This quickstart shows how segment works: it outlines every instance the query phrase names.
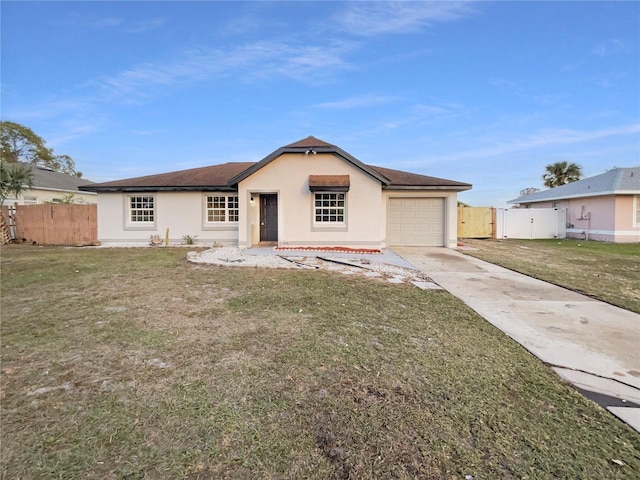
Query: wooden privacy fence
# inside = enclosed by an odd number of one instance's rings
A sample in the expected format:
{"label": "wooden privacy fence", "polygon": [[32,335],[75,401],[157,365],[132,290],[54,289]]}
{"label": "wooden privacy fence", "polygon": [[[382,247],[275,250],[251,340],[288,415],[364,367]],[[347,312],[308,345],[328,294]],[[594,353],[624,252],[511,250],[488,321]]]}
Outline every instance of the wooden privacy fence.
{"label": "wooden privacy fence", "polygon": [[93,204],[86,205],[64,204],[44,204],[40,205],[17,205],[11,209],[3,208],[3,215],[11,227],[11,235],[14,240],[42,245],[66,245],[89,244],[97,242],[97,205]]}
{"label": "wooden privacy fence", "polygon": [[458,206],[458,238],[496,238],[496,212],[495,208],[489,207],[462,207]]}

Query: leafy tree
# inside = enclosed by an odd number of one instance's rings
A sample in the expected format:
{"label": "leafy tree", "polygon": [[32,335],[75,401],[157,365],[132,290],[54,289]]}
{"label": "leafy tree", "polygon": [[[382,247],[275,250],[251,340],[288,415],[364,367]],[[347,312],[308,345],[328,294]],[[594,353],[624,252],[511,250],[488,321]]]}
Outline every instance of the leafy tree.
{"label": "leafy tree", "polygon": [[526,196],[529,195],[536,193],[540,191],[540,189],[533,187],[529,187],[520,191],[520,197]]}
{"label": "leafy tree", "polygon": [[583,175],[581,166],[575,163],[569,163],[565,161],[561,161],[552,164],[548,164],[545,168],[546,171],[542,177],[545,187],[552,188],[574,182],[580,179]]}
{"label": "leafy tree", "polygon": [[12,164],[4,161],[0,161],[0,209],[4,204],[5,200],[10,197],[16,198],[26,190],[32,187],[33,183],[33,174],[29,165],[18,163]]}
{"label": "leafy tree", "polygon": [[65,195],[61,198],[59,199],[55,199],[52,201],[45,201],[45,203],[54,204],[64,204],[68,205],[74,203],[75,195],[72,191],[71,193]]}
{"label": "leafy tree", "polygon": [[52,170],[77,176],[81,176],[81,172],[76,171],[75,167],[75,163],[71,157],[67,155],[56,155],[51,148],[46,147],[46,142],[29,128],[18,123],[6,121],[0,121],[0,154],[2,160],[11,163],[22,162],[35,164],[48,168]]}

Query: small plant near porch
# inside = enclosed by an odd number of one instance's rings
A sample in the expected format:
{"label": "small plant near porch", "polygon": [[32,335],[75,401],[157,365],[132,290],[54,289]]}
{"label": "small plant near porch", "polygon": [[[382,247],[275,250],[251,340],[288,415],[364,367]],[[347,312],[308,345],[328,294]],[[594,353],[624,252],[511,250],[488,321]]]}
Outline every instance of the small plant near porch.
{"label": "small plant near porch", "polygon": [[195,243],[197,236],[198,235],[191,235],[187,234],[182,237],[185,245],[192,245]]}

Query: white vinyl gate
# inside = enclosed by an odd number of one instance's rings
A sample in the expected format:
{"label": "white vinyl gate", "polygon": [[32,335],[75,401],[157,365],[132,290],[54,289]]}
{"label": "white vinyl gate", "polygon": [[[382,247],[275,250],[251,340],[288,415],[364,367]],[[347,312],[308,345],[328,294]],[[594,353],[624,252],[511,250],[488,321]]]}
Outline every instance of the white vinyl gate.
{"label": "white vinyl gate", "polygon": [[567,209],[548,208],[530,209],[516,208],[518,209],[496,209],[496,238],[536,239],[551,238],[566,238],[566,227]]}

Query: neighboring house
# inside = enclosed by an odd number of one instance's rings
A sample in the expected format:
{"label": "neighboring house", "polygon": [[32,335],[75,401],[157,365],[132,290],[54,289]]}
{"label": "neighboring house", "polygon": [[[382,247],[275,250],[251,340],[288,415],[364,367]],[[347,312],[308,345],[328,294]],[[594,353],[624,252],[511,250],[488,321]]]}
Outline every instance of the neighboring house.
{"label": "neighboring house", "polygon": [[56,171],[29,163],[23,163],[31,168],[33,176],[33,185],[17,198],[8,198],[4,204],[8,205],[14,204],[27,205],[33,204],[56,203],[93,204],[97,203],[97,196],[95,192],[78,190],[80,186],[87,186],[93,184],[91,181]]}
{"label": "neighboring house", "polygon": [[388,245],[422,245],[455,247],[457,243],[457,192],[471,189],[470,184],[366,165],[338,147],[312,137],[280,148],[256,163],[231,163],[84,186],[81,190],[98,192],[98,237],[102,243],[148,242],[151,236],[158,235],[164,239],[168,228],[171,242],[179,242],[184,236],[197,237],[198,242],[237,245],[243,248],[262,243],[275,244],[282,247],[336,246],[378,249]]}
{"label": "neighboring house", "polygon": [[640,166],[632,168],[615,168],[605,173],[508,201],[511,204],[517,204],[522,208],[567,208],[567,237],[615,242],[640,242]]}

